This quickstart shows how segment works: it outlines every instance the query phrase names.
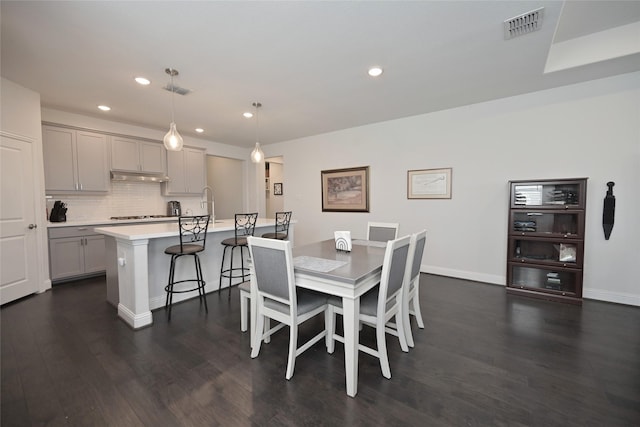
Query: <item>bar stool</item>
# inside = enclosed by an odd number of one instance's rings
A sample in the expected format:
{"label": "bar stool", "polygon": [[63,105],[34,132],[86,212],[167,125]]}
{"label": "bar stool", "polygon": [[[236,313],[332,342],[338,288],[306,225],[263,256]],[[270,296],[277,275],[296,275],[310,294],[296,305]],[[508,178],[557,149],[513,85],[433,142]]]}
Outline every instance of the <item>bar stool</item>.
{"label": "bar stool", "polygon": [[[168,319],[171,320],[171,311],[173,296],[174,293],[182,293],[191,292],[197,290],[201,304],[204,300],[205,311],[208,312],[205,290],[206,283],[203,279],[202,271],[198,253],[204,251],[210,215],[204,215],[202,216],[179,216],[180,244],[167,247],[164,252],[171,255],[170,269],[168,283],[165,287],[166,295],[165,309],[168,309]],[[193,256],[195,265],[196,275],[196,279],[188,279],[175,281],[175,271],[176,261],[181,257],[187,255]],[[196,286],[188,289],[174,289],[174,285],[187,282],[196,282]]]}
{"label": "bar stool", "polygon": [[[229,278],[229,289],[231,288],[233,279],[242,278],[242,282],[246,281],[245,277],[249,277],[250,269],[244,266],[244,251],[247,250],[247,255],[249,254],[247,240],[247,236],[253,236],[258,215],[257,211],[256,213],[249,213],[235,214],[235,224],[234,237],[225,239],[221,243],[224,247],[220,271],[219,286],[218,290],[220,291],[223,278]],[[240,268],[233,266],[234,252],[236,248],[240,248],[241,266]],[[228,248],[230,250],[230,255],[229,268],[225,268],[225,260]]]}
{"label": "bar stool", "polygon": [[288,231],[291,218],[292,214],[292,211],[287,211],[285,212],[276,212],[275,219],[275,232],[264,233],[261,237],[266,238],[282,240],[288,240]]}

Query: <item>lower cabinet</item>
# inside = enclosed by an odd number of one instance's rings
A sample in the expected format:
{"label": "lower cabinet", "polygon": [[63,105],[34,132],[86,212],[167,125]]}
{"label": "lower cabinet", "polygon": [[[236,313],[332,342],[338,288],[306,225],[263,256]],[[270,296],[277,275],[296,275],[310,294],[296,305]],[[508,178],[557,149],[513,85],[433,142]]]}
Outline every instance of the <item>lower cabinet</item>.
{"label": "lower cabinet", "polygon": [[93,232],[93,227],[62,227],[49,229],[49,252],[51,281],[56,281],[101,273],[106,270],[105,258],[106,254],[104,236]]}

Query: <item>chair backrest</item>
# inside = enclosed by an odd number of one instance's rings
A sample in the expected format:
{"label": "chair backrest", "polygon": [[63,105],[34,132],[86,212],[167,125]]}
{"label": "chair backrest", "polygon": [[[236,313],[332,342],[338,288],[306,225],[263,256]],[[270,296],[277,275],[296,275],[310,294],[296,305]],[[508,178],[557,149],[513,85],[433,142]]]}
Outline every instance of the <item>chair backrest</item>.
{"label": "chair backrest", "polygon": [[368,222],[367,240],[385,242],[396,239],[397,237],[399,225],[398,223],[388,223],[372,222]]}
{"label": "chair backrest", "polygon": [[426,239],[427,231],[423,229],[411,236],[411,242],[409,258],[407,265],[407,280],[411,283],[419,276],[421,263],[426,243]]}
{"label": "chair backrest", "polygon": [[255,226],[257,221],[258,213],[247,213],[235,214],[235,236],[236,242],[239,237],[254,236]]}
{"label": "chair backrest", "polygon": [[210,215],[203,215],[201,216],[180,216],[178,221],[180,234],[180,242],[181,252],[183,252],[184,245],[202,244],[201,245],[204,250],[206,242],[207,231],[210,217]]}
{"label": "chair backrest", "polygon": [[288,237],[288,231],[291,218],[292,214],[292,211],[287,211],[283,212],[276,212],[275,217],[275,233],[283,232]]}
{"label": "chair backrest", "polygon": [[251,236],[247,238],[255,275],[255,281],[259,294],[288,305],[295,308],[297,303],[296,299],[295,284],[292,250],[290,241],[263,238]]}
{"label": "chair backrest", "polygon": [[378,317],[382,316],[386,311],[389,300],[396,297],[402,289],[407,268],[407,262],[409,255],[409,251],[411,236],[407,236],[388,241],[386,247],[382,270],[381,277],[378,301]]}

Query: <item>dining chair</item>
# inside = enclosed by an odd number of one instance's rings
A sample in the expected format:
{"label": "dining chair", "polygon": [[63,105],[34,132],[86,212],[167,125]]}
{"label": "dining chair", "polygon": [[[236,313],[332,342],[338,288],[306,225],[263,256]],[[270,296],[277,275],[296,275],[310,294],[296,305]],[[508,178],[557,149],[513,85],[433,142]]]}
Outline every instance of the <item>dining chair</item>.
{"label": "dining chair", "polygon": [[[409,347],[414,347],[414,342],[413,335],[411,330],[410,315],[415,317],[419,328],[424,329],[424,324],[421,312],[419,298],[419,291],[420,269],[426,242],[426,229],[411,235],[409,254],[407,261],[407,269],[405,273],[405,282],[403,285],[403,327],[405,336]],[[387,332],[397,336],[398,328],[396,324],[392,322],[387,322]]]}
{"label": "dining chair", "polygon": [[275,223],[274,232],[263,233],[261,237],[274,239],[285,240],[288,238],[288,234],[289,226],[292,214],[292,211],[288,211],[284,212],[276,212],[275,217]]}
{"label": "dining chair", "polygon": [[[221,243],[224,247],[221,264],[219,279],[219,285],[218,292],[221,288],[223,278],[229,278],[229,299],[230,297],[230,289],[233,284],[232,279],[241,278],[243,283],[250,274],[249,268],[245,267],[244,260],[244,250],[247,249],[247,237],[254,234],[258,213],[241,213],[234,216],[235,221],[234,236],[223,240]],[[241,267],[234,267],[234,252],[236,248],[240,248]],[[229,267],[225,269],[225,259],[229,248],[230,254]]]}
{"label": "dining chair", "polygon": [[407,337],[407,342],[410,347],[414,347],[414,342],[410,322],[410,315],[414,316],[420,329],[424,329],[424,324],[421,312],[419,293],[420,269],[425,248],[427,231],[423,230],[412,235],[413,249],[411,259],[411,269],[406,271],[408,275],[407,280],[408,285],[407,289],[405,309],[405,318],[404,325]]}
{"label": "dining chair", "polygon": [[[398,239],[388,241],[385,252],[379,286],[364,294],[360,299],[360,307],[359,320],[362,324],[374,327],[376,331],[376,350],[359,343],[359,350],[378,358],[380,362],[381,370],[384,377],[391,378],[391,373],[387,353],[386,340],[387,324],[394,316],[399,331],[403,331],[403,286],[410,244],[411,236],[406,236]],[[325,322],[327,331],[326,345],[328,353],[333,353],[335,346],[335,340],[344,343],[344,337],[335,333],[335,323],[336,314],[342,314],[342,300],[331,296],[328,300],[328,308]],[[405,333],[397,333],[402,351],[407,352],[408,348]]]}
{"label": "dining chair", "polygon": [[[171,320],[171,310],[174,293],[182,293],[191,292],[197,290],[200,302],[204,302],[205,311],[208,312],[207,302],[204,289],[206,284],[203,278],[200,261],[198,253],[204,251],[206,242],[207,231],[210,215],[204,215],[200,216],[180,216],[178,220],[180,243],[177,245],[168,246],[163,252],[171,256],[168,284],[164,287],[166,294],[165,309],[168,309],[168,319]],[[179,258],[184,256],[193,256],[195,265],[196,278],[175,281],[175,273],[176,263]],[[177,290],[174,285],[189,282],[196,282],[195,286],[187,289],[179,285]]]}
{"label": "dining chair", "polygon": [[[326,323],[327,296],[302,289],[296,289],[291,242],[284,240],[268,239],[256,237],[247,237],[254,270],[255,285],[257,289],[256,314],[256,324],[253,330],[251,358],[258,357],[262,341],[267,342],[271,335],[286,325],[290,329],[288,359],[285,379],[289,380],[293,376],[296,357],[326,336],[326,327],[319,333],[298,348],[298,326],[304,322],[324,312]],[[272,319],[281,322],[272,328],[265,328],[265,319]]]}
{"label": "dining chair", "polygon": [[368,222],[367,236],[367,240],[377,241],[381,242],[385,242],[396,239],[397,237],[399,225],[398,223],[390,223],[372,222]]}

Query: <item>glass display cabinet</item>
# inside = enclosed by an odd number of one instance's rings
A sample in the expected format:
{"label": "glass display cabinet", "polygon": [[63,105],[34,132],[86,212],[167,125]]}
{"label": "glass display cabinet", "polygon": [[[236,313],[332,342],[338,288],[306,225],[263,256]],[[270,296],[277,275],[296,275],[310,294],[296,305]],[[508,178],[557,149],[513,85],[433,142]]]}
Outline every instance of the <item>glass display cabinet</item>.
{"label": "glass display cabinet", "polygon": [[507,261],[507,292],[514,294],[578,304],[582,304],[582,274],[584,251],[584,238],[586,195],[586,178],[572,179],[541,180],[531,181],[510,181],[510,202]]}

